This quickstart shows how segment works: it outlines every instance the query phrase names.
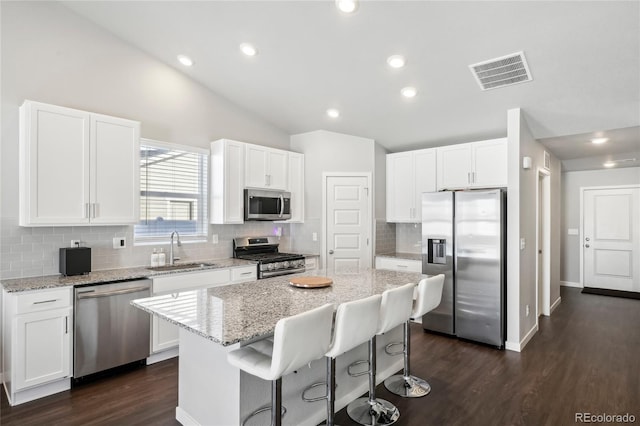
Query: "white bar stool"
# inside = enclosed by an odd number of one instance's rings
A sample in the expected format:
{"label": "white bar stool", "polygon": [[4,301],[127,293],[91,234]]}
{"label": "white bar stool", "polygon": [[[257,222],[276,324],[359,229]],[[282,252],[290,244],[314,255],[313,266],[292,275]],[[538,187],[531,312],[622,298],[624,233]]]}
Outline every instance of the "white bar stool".
{"label": "white bar stool", "polygon": [[[403,347],[404,363],[403,375],[395,375],[388,378],[384,381],[385,387],[391,392],[399,396],[412,398],[425,396],[430,392],[431,387],[425,380],[411,375],[409,358],[410,354],[410,319],[404,323],[404,343]],[[417,288],[417,295],[411,315],[411,320],[419,318],[439,306],[441,302],[443,287],[445,276],[442,274],[427,278],[420,281]]]}
{"label": "white bar stool", "polygon": [[376,332],[369,341],[369,398],[358,398],[347,406],[347,413],[351,419],[363,425],[389,425],[395,423],[400,415],[399,410],[393,404],[383,399],[376,399],[375,395],[376,375],[376,336],[381,335],[406,322],[411,314],[415,284],[411,283],[397,288],[385,291],[382,295],[379,318]]}
{"label": "white bar stool", "polygon": [[[334,304],[327,304],[318,308],[279,320],[276,325],[274,333],[273,342],[267,339],[259,341],[228,353],[227,360],[231,364],[250,374],[272,382],[271,425],[282,426],[282,398],[281,391],[282,377],[300,368],[314,360],[322,358],[329,348],[333,321]],[[252,417],[259,413],[269,410],[267,406],[254,412],[243,421],[243,425]]]}

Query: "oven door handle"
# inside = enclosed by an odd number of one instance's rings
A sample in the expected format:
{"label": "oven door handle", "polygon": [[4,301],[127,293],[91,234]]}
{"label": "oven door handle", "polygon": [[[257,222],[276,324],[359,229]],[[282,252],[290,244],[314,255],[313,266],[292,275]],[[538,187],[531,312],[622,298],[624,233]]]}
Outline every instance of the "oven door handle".
{"label": "oven door handle", "polygon": [[107,297],[115,295],[119,295],[133,293],[142,291],[149,290],[149,286],[141,286],[139,287],[129,288],[120,290],[116,290],[107,292],[98,292],[90,291],[82,293],[78,293],[77,298],[79,299],[92,298]]}
{"label": "oven door handle", "polygon": [[279,213],[279,217],[282,217],[284,212],[284,198],[282,194],[280,194],[279,198],[280,206]]}

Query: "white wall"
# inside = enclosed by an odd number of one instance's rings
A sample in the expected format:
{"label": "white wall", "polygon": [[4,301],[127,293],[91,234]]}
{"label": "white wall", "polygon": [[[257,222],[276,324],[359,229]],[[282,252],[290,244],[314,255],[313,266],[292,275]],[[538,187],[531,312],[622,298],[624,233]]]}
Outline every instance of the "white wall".
{"label": "white wall", "polygon": [[[74,227],[18,228],[18,106],[28,99],[141,121],[141,137],[206,148],[209,142],[222,137],[289,149],[289,135],[194,81],[187,75],[132,47],[56,2],[2,2],[1,31],[2,40],[1,99],[2,104],[1,185],[1,234],[2,238],[0,276],[6,278],[58,273],[57,254],[58,247],[67,246],[70,239],[82,239],[92,247],[94,270],[146,264],[151,248],[129,248],[115,251],[111,247],[111,238],[125,235],[132,242],[132,227]],[[220,244],[192,244],[183,246],[182,257],[228,257],[232,251],[231,237],[252,232],[271,232],[270,227],[252,224],[244,226],[214,226],[212,232],[220,235]],[[288,232],[288,224],[282,229],[286,238]]]}
{"label": "white wall", "polygon": [[560,231],[561,235],[561,267],[560,276],[562,281],[574,284],[580,284],[580,253],[582,246],[579,235],[568,235],[568,229],[579,229],[581,212],[580,207],[580,187],[586,187],[640,184],[640,167],[631,167],[627,168],[567,172],[562,174],[562,223]]}
{"label": "white wall", "polygon": [[[521,109],[508,110],[508,163],[507,227],[507,348],[521,350],[535,332],[537,324],[535,310],[537,293],[536,270],[537,189],[538,169],[543,168],[543,159],[544,147],[532,137]],[[558,300],[560,279],[558,259],[560,255],[560,214],[559,216],[561,170],[559,161],[551,154],[551,201],[551,233],[550,256],[552,260],[550,271],[551,278],[550,305]],[[528,170],[522,169],[522,158],[526,156],[532,157],[532,167]],[[525,248],[520,250],[520,238],[525,239]],[[525,313],[529,305],[529,316]]]}
{"label": "white wall", "polygon": [[[376,167],[380,153],[376,148],[375,140],[321,130],[291,136],[291,150],[305,154],[305,224],[291,225],[291,236],[294,250],[302,252],[320,253],[321,248],[322,188],[322,173],[327,172],[366,172],[372,174],[374,187],[373,191],[376,207],[374,211],[384,214],[384,203],[381,208],[378,200],[384,200],[385,181],[376,176]],[[318,241],[313,242],[311,236],[314,231],[319,235]],[[384,176],[384,170],[380,173]]]}

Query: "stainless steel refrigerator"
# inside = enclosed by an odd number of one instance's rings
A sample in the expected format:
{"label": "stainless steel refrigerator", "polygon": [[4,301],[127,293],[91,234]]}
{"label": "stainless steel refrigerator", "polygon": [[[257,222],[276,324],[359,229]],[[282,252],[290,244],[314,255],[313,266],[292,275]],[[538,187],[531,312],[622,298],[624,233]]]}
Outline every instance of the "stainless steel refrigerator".
{"label": "stainless steel refrigerator", "polygon": [[437,308],[423,317],[423,327],[428,330],[444,333],[503,348],[506,333],[505,318],[505,280],[506,192],[500,189],[493,190],[447,191],[422,194],[422,245],[423,273],[428,275],[445,274],[442,302]]}

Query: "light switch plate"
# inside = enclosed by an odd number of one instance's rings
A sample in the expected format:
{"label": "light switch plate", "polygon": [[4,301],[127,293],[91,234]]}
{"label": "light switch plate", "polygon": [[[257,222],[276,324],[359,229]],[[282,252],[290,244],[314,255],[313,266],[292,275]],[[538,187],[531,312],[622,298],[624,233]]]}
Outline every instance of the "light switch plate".
{"label": "light switch plate", "polygon": [[317,232],[313,232],[312,235],[312,241],[317,241],[318,237]]}
{"label": "light switch plate", "polygon": [[218,234],[212,234],[212,244],[218,244],[219,241]]}
{"label": "light switch plate", "polygon": [[521,238],[520,241],[520,250],[524,250],[526,246],[526,243],[525,238]]}

